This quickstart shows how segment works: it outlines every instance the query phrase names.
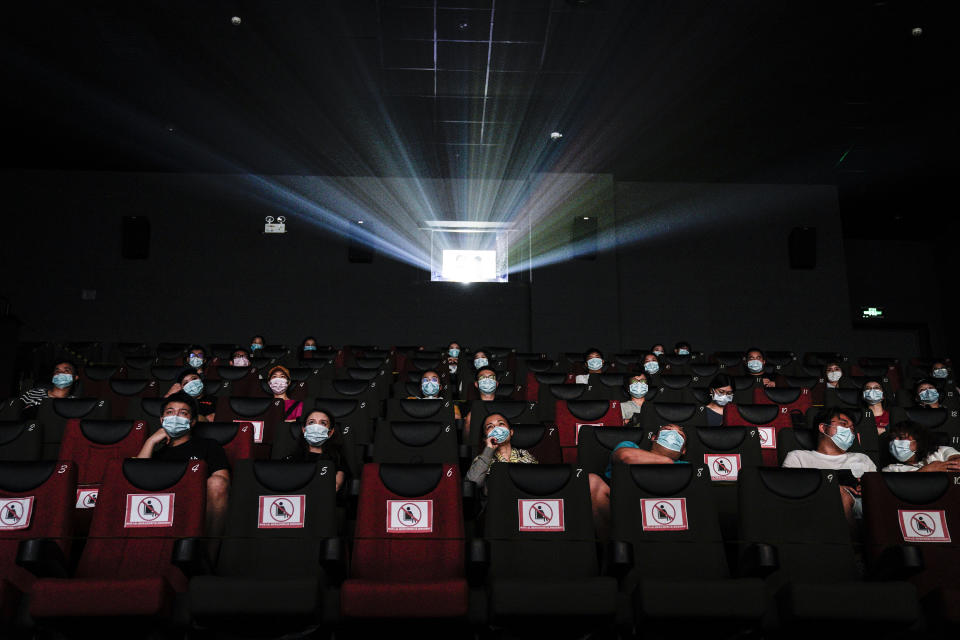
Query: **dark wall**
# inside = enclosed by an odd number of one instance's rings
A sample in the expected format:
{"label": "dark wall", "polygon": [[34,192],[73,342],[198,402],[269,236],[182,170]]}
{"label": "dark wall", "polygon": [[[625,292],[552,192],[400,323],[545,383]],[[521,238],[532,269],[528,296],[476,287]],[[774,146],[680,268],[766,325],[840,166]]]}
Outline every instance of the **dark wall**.
{"label": "dark wall", "polygon": [[[308,333],[327,343],[440,344],[451,338],[474,343],[511,345],[545,351],[578,350],[594,344],[608,350],[647,347],[652,341],[687,339],[707,349],[742,348],[748,344],[797,349],[844,348],[853,341],[848,284],[834,188],[828,186],[609,184],[610,196],[590,209],[601,217],[598,254],[594,260],[575,259],[534,268],[532,286],[523,274],[514,274],[509,285],[429,283],[426,271],[377,254],[372,264],[348,264],[345,243],[293,214],[286,236],[262,235],[263,215],[278,213],[249,196],[240,177],[163,174],[26,172],[3,174],[3,185],[12,202],[7,229],[18,240],[6,243],[3,291],[23,325],[20,339],[220,341],[245,342],[252,333],[264,333],[270,342],[296,343]],[[150,259],[141,261],[120,258],[120,222],[123,215],[148,215],[152,228]],[[804,224],[818,228],[817,269],[809,271],[790,270],[786,242],[792,227]],[[570,207],[533,228],[534,237],[548,227],[561,242],[573,219]],[[96,300],[80,300],[83,289],[96,290]]]}

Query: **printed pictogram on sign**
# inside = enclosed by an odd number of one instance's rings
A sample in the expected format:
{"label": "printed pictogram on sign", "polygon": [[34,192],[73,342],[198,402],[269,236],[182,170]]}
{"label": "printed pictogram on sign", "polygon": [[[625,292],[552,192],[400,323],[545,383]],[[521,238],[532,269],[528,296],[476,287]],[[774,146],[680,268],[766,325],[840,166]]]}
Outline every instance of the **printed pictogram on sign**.
{"label": "printed pictogram on sign", "polygon": [[0,530],[19,530],[27,528],[30,526],[34,496],[29,497],[13,498],[8,498],[0,499]]}
{"label": "printed pictogram on sign", "polygon": [[267,495],[259,497],[258,528],[304,528],[305,495]]}
{"label": "printed pictogram on sign", "polygon": [[249,423],[253,426],[254,434],[254,443],[262,443],[263,439],[264,427],[265,421],[243,420],[236,419],[232,422],[239,423]]}
{"label": "printed pictogram on sign", "polygon": [[777,449],[776,440],[776,430],[772,427],[757,427],[759,437],[762,449]]}
{"label": "printed pictogram on sign", "polygon": [[89,509],[95,507],[98,496],[99,486],[77,487],[75,508],[80,509]]}
{"label": "printed pictogram on sign", "polygon": [[740,454],[704,454],[704,462],[710,470],[711,479],[715,481],[736,481],[738,477],[740,466]]}
{"label": "printed pictogram on sign", "polygon": [[518,499],[519,521],[519,531],[564,531],[564,499]]}
{"label": "printed pictogram on sign", "polygon": [[672,498],[670,499],[641,499],[642,515],[642,527],[644,531],[659,530],[687,530],[688,526],[686,510],[686,498]]}
{"label": "printed pictogram on sign", "polygon": [[170,527],[173,523],[173,511],[175,494],[171,493],[163,494],[127,494],[124,528],[145,527]]}
{"label": "printed pictogram on sign", "polygon": [[387,500],[387,532],[396,533],[421,533],[433,531],[433,500]]}
{"label": "printed pictogram on sign", "polygon": [[925,511],[913,510],[898,510],[901,532],[905,542],[952,542],[947,526],[945,511],[941,510],[929,510]]}

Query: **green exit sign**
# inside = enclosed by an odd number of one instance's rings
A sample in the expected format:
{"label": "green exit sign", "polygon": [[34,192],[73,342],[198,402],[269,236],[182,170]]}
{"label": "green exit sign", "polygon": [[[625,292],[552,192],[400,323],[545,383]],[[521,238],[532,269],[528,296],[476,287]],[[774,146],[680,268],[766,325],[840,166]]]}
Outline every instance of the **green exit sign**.
{"label": "green exit sign", "polygon": [[879,307],[861,307],[862,315],[862,319],[882,319],[884,316],[884,312],[883,308]]}

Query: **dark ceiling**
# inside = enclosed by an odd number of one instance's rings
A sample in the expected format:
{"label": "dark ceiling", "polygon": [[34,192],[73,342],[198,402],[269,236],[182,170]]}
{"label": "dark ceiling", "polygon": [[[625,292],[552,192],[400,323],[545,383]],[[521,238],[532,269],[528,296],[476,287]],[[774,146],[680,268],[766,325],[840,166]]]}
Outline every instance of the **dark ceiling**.
{"label": "dark ceiling", "polygon": [[[135,2],[31,2],[5,7],[2,26],[4,167],[155,171],[190,171],[445,177],[518,177],[539,170],[611,172],[620,180],[825,182],[855,185],[931,182],[953,173],[955,56],[944,2],[778,2],[774,0],[513,0],[386,0],[215,2],[139,0]],[[548,136],[554,130],[564,133],[558,142]]]}

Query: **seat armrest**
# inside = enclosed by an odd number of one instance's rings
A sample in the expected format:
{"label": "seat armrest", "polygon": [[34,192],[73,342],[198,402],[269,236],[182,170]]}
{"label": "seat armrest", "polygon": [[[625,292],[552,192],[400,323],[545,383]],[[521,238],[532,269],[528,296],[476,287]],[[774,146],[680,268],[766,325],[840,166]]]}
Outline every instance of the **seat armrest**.
{"label": "seat armrest", "polygon": [[368,443],[363,445],[363,460],[365,463],[372,462],[374,454],[374,443]]}
{"label": "seat armrest", "polygon": [[33,538],[19,541],[15,563],[39,578],[69,578],[68,561],[61,548],[53,539],[45,538]]}
{"label": "seat armrest", "polygon": [[634,563],[634,552],[632,543],[625,541],[611,540],[605,545],[604,554],[604,573],[619,579],[626,575],[633,567]]}
{"label": "seat armrest", "polygon": [[739,573],[741,577],[751,577],[764,578],[779,568],[779,560],[776,548],[768,544],[762,543],[752,543],[743,547],[740,553],[739,564]]}
{"label": "seat armrest", "polygon": [[198,537],[176,539],[174,544],[171,563],[179,568],[188,576],[203,575],[212,573],[212,564],[209,557],[206,540]]}
{"label": "seat armrest", "polygon": [[922,550],[918,545],[903,544],[886,547],[871,565],[871,577],[882,580],[904,580],[920,572],[925,568],[925,563]]}
{"label": "seat armrest", "polygon": [[482,586],[489,566],[489,543],[485,540],[481,538],[475,538],[468,541],[467,568],[467,576],[468,584],[472,587],[477,587]]}
{"label": "seat armrest", "polygon": [[338,585],[342,582],[346,574],[346,549],[342,538],[337,537],[324,539],[321,562],[328,579],[328,583]]}

